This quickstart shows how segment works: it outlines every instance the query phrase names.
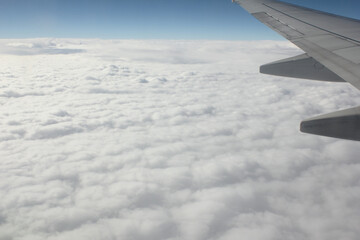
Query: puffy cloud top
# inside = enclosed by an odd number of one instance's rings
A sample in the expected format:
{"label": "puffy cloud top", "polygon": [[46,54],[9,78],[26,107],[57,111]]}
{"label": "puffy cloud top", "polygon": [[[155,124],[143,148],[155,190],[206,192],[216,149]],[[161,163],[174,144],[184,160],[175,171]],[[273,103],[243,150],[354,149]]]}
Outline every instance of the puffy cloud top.
{"label": "puffy cloud top", "polygon": [[0,40],[0,59],[0,239],[151,239],[186,240],[217,239],[288,240],[315,239],[320,240],[357,239],[360,234],[360,168],[358,143],[301,134],[298,130],[299,122],[304,118],[357,105],[360,99],[358,92],[348,85],[271,77],[258,74],[258,65],[297,54],[298,50],[289,43],[283,42],[162,41],[36,39],[32,40]]}

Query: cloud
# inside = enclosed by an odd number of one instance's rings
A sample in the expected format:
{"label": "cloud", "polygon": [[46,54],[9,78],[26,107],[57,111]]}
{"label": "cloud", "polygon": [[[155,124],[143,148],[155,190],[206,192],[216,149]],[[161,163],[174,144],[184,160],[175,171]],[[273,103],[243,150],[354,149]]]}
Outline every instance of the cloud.
{"label": "cloud", "polygon": [[2,54],[6,54],[22,56],[30,55],[48,55],[69,54],[73,54],[80,53],[84,52],[84,49],[66,48],[61,47],[55,40],[43,39],[33,40],[29,39],[25,39],[20,42],[14,42],[6,43],[0,46],[0,51]]}
{"label": "cloud", "polygon": [[[348,84],[334,84],[267,76],[258,73],[258,65],[301,53],[288,42],[264,41],[247,42],[213,41],[117,40],[31,39],[26,40],[1,40],[2,46],[29,51],[35,54],[2,54],[0,69],[0,196],[0,239],[180,239],[288,239],[357,239],[359,235],[360,215],[359,197],[360,193],[360,171],[358,143],[303,134],[298,129],[301,120],[312,116],[358,105],[360,94]],[[47,54],[48,49],[82,49],[82,54]]]}

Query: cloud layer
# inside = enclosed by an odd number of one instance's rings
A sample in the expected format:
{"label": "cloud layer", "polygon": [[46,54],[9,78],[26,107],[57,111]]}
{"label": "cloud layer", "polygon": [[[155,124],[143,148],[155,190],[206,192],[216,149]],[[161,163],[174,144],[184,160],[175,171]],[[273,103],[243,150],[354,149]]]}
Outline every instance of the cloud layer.
{"label": "cloud layer", "polygon": [[64,40],[35,39],[31,40],[2,40],[0,50],[0,197],[0,239],[190,239],[220,239],[287,240],[316,239],[320,240],[357,239],[360,234],[360,168],[358,143],[301,134],[298,130],[300,121],[311,116],[358,105],[360,96],[350,85],[339,83],[323,83],[258,75],[258,65],[298,54],[298,50],[289,43],[268,41],[252,42],[192,41]]}

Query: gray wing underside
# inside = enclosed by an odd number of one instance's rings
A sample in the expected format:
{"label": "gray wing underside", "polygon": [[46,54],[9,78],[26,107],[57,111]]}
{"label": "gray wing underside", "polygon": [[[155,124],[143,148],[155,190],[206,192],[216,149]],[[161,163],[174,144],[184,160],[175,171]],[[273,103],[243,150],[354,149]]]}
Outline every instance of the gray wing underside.
{"label": "gray wing underside", "polygon": [[[294,5],[274,0],[233,0],[259,20],[305,51],[305,54],[261,66],[260,72],[274,75],[308,79],[335,82],[347,82],[360,90],[360,21]],[[356,107],[316,117],[303,121],[300,128],[302,132],[331,137],[360,141],[360,107]]]}
{"label": "gray wing underside", "polygon": [[360,21],[314,10],[278,1],[270,0],[233,0],[259,20],[305,51],[307,55],[311,57],[323,65],[342,79],[360,90]]}

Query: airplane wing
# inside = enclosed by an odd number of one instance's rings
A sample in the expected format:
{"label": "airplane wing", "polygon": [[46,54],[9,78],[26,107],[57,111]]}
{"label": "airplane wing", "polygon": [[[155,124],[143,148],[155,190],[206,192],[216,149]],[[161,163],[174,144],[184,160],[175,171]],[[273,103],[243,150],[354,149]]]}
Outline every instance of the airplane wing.
{"label": "airplane wing", "polygon": [[[290,4],[274,0],[233,0],[260,21],[277,32],[303,50],[305,54],[271,63],[264,65],[260,67],[260,72],[267,74],[282,76],[334,82],[347,82],[360,90],[360,21],[355,19],[348,18]],[[300,130],[307,133],[352,140],[356,140],[360,141],[360,107],[358,107],[313,118],[302,122]]]}

